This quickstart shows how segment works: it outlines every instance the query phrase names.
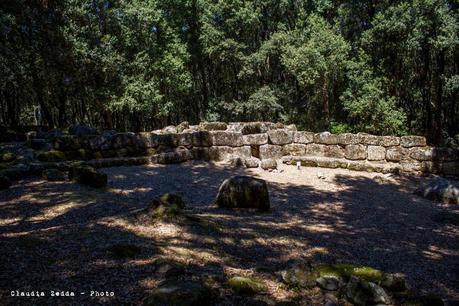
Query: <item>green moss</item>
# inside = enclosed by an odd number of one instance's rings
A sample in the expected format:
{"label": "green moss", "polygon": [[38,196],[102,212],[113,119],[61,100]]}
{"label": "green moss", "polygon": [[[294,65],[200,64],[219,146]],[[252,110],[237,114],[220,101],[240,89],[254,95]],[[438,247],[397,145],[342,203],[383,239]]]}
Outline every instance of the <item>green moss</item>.
{"label": "green moss", "polygon": [[16,160],[17,156],[16,154],[9,152],[2,154],[2,158],[3,162],[14,162],[12,161]]}
{"label": "green moss", "polygon": [[252,278],[236,276],[229,279],[227,283],[228,287],[232,289],[235,293],[240,294],[255,294],[266,290],[266,287],[260,282]]}
{"label": "green moss", "polygon": [[42,152],[38,153],[37,158],[39,160],[43,162],[53,162],[62,161],[66,160],[66,156],[64,152],[55,150],[50,150],[52,151]]}
{"label": "green moss", "polygon": [[380,283],[383,277],[383,273],[380,271],[370,267],[365,266],[361,266],[353,264],[343,264],[327,265],[325,264],[317,266],[314,270],[318,272],[320,276],[334,276],[342,278],[348,280],[351,276],[355,276],[363,279],[377,283]]}

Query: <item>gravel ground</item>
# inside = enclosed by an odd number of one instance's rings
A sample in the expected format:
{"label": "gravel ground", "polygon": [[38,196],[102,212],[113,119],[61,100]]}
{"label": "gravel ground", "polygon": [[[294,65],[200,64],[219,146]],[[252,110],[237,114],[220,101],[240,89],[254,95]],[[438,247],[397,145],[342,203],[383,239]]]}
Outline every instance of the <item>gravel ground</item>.
{"label": "gravel ground", "polygon": [[[317,262],[350,262],[374,267],[389,272],[400,272],[406,274],[411,287],[424,293],[435,293],[451,299],[459,299],[459,226],[438,220],[439,215],[459,213],[459,207],[430,201],[411,194],[415,187],[431,179],[424,177],[389,176],[337,169],[303,168],[299,170],[292,166],[284,166],[277,172],[232,168],[226,165],[194,162],[177,165],[162,166],[158,165],[109,168],[101,170],[109,175],[109,188],[97,191],[71,182],[46,182],[37,177],[21,181],[8,190],[0,192],[0,304],[31,304],[30,299],[9,297],[12,290],[29,291],[75,291],[77,298],[62,297],[33,299],[32,304],[72,304],[77,305],[101,303],[120,304],[139,304],[146,291],[157,286],[162,277],[157,276],[155,261],[159,258],[168,258],[186,266],[186,273],[193,275],[245,275],[264,276],[257,272],[263,267],[282,269],[293,260],[302,259]],[[269,185],[272,211],[266,213],[223,210],[212,205],[218,189],[224,179],[232,175],[245,173],[265,179]],[[200,220],[198,225],[160,222],[149,224],[140,223],[133,217],[148,205],[153,198],[165,192],[180,192],[187,202],[186,213]],[[111,246],[125,243],[141,246],[141,253],[130,259],[114,258],[110,252]],[[265,281],[269,288],[268,300],[279,301],[288,298],[292,293],[285,290],[275,278],[266,277]],[[114,292],[114,297],[91,297],[91,291]],[[323,301],[314,299],[311,295],[305,304],[321,305]]]}

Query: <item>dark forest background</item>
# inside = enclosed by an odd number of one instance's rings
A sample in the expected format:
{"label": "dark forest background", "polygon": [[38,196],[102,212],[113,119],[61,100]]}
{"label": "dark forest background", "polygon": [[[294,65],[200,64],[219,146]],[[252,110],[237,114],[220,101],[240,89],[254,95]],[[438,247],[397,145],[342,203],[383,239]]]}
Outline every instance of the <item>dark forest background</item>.
{"label": "dark forest background", "polygon": [[305,130],[341,132],[367,132],[377,134],[423,134],[435,143],[459,133],[459,75],[458,0],[371,1],[291,0],[138,0],[126,1],[78,0],[1,0],[0,8],[0,124],[12,127],[34,123],[34,110],[40,105],[45,125],[63,127],[79,122],[89,123],[95,126],[123,130],[149,130],[185,120],[194,123],[205,120],[237,121],[264,120],[294,123]]}

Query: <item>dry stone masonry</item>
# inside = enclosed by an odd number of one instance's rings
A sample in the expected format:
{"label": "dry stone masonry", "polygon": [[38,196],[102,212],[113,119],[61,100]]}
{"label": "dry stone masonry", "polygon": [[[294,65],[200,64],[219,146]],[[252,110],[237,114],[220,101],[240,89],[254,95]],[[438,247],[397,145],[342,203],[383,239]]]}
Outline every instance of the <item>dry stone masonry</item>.
{"label": "dry stone masonry", "polygon": [[29,143],[40,163],[31,165],[40,171],[51,163],[53,167],[64,168],[66,162],[74,160],[85,160],[87,164],[96,167],[102,167],[151,163],[167,164],[184,162],[190,160],[225,161],[238,160],[240,164],[250,168],[260,167],[266,169],[271,169],[279,163],[290,164],[300,163],[304,166],[335,168],[345,168],[353,170],[379,172],[417,172],[438,173],[455,176],[459,176],[459,154],[457,149],[428,146],[424,137],[418,136],[377,136],[363,133],[355,134],[332,134],[328,132],[316,133],[304,131],[297,131],[295,125],[286,125],[268,122],[236,122],[232,123],[216,122],[205,122],[198,125],[190,125],[185,122],[177,126],[169,126],[161,130],[137,133],[117,133],[113,131],[107,131],[99,135],[56,135],[47,139],[30,139]]}

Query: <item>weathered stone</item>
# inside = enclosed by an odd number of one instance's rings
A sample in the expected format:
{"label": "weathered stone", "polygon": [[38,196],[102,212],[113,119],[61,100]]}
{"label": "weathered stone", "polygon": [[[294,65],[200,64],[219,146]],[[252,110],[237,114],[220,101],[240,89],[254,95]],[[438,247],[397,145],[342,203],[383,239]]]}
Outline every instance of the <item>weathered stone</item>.
{"label": "weathered stone", "polygon": [[381,283],[381,286],[393,292],[400,292],[404,291],[408,289],[408,287],[405,275],[400,273],[384,273]]}
{"label": "weathered stone", "polygon": [[367,149],[368,151],[368,155],[367,159],[371,161],[377,161],[384,160],[386,156],[386,149],[382,146],[377,146],[369,145]]}
{"label": "weathered stone", "polygon": [[337,145],[328,145],[323,149],[325,150],[324,153],[325,157],[344,158],[345,155],[344,150],[341,146]]}
{"label": "weathered stone", "polygon": [[151,135],[153,134],[149,132],[141,132],[137,134],[137,137],[138,141],[142,143],[145,148],[154,148],[158,146],[158,144],[156,141],[157,139]]}
{"label": "weathered stone", "polygon": [[10,179],[8,179],[10,178],[4,175],[0,175],[0,190],[4,190],[9,188],[12,184]]}
{"label": "weathered stone", "polygon": [[194,147],[190,150],[194,160],[206,160],[204,161],[210,160],[209,152],[209,148],[207,147]]}
{"label": "weathered stone", "polygon": [[208,147],[212,146],[212,138],[210,132],[206,131],[198,131],[192,133],[192,145],[198,147]]}
{"label": "weathered stone", "polygon": [[398,147],[391,147],[387,148],[386,153],[386,160],[389,161],[399,162],[399,161],[407,159],[409,156],[409,152],[407,149],[400,147],[396,146]]}
{"label": "weathered stone", "polygon": [[70,168],[69,175],[69,179],[73,180],[77,182],[91,187],[98,188],[105,187],[107,183],[107,174],[97,172],[93,167],[86,165],[80,164],[76,164]]}
{"label": "weathered stone", "polygon": [[360,141],[361,144],[370,145],[380,145],[381,141],[380,137],[378,136],[365,133],[358,133],[357,136],[359,137]]}
{"label": "weathered stone", "polygon": [[263,160],[264,159],[270,159],[270,158],[274,159],[278,159],[282,157],[283,155],[283,150],[282,146],[276,145],[267,144],[265,145],[261,145],[259,148],[259,158]]}
{"label": "weathered stone", "polygon": [[293,132],[288,130],[282,129],[279,129],[275,130],[271,130],[267,132],[269,139],[270,144],[278,145],[282,145],[292,143],[293,141]]}
{"label": "weathered stone", "polygon": [[348,283],[346,287],[346,295],[349,300],[356,305],[362,306],[369,305],[380,304],[387,305],[391,302],[390,298],[387,294],[383,288],[371,282],[369,282],[354,276],[352,276]]}
{"label": "weathered stone", "polygon": [[234,176],[224,181],[219,189],[216,201],[217,206],[229,208],[256,208],[262,210],[269,210],[270,206],[269,195],[266,181],[247,176]]}
{"label": "weathered stone", "polygon": [[158,156],[157,162],[161,164],[166,164],[179,163],[187,161],[193,159],[191,152],[187,149],[183,147],[177,147],[179,148],[174,148],[172,151],[161,153]]}
{"label": "weathered stone", "polygon": [[314,139],[314,133],[312,132],[300,131],[296,131],[294,134],[294,142],[296,143],[305,144],[312,143]]}
{"label": "weathered stone", "polygon": [[187,121],[183,121],[185,122],[181,122],[178,126],[177,124],[176,129],[178,133],[182,133],[184,130],[189,129],[190,126],[188,122]]}
{"label": "weathered stone", "polygon": [[306,155],[317,156],[325,156],[326,146],[327,145],[311,143],[306,145]]}
{"label": "weathered stone", "polygon": [[80,136],[95,135],[99,135],[98,130],[88,125],[80,124],[76,124],[78,125],[71,126],[69,129],[69,134],[71,135]]}
{"label": "weathered stone", "polygon": [[235,277],[230,278],[227,283],[228,287],[232,289],[236,294],[255,294],[266,290],[265,286],[260,282],[252,278],[246,277],[235,276]]}
{"label": "weathered stone", "polygon": [[355,160],[362,160],[367,158],[367,150],[366,146],[362,145],[347,145],[345,148],[345,155],[346,159]]}
{"label": "weathered stone", "polygon": [[385,146],[383,147],[396,146],[400,145],[400,138],[395,136],[384,136],[380,137],[380,145]]}
{"label": "weathered stone", "polygon": [[320,288],[325,289],[323,290],[335,291],[339,289],[342,285],[342,281],[339,277],[332,275],[326,275],[320,277],[316,279],[316,281]]}
{"label": "weathered stone", "polygon": [[211,132],[212,140],[212,144],[215,146],[226,146],[235,147],[242,146],[243,144],[243,140],[242,133],[233,132],[219,131],[213,131]]}
{"label": "weathered stone", "polygon": [[214,146],[209,148],[209,156],[210,160],[216,161],[220,161],[229,160],[234,157],[247,158],[251,157],[251,150],[249,146],[238,147],[220,146]]}
{"label": "weathered stone", "polygon": [[152,141],[160,146],[175,147],[177,147],[179,139],[177,134],[160,134],[152,133]]}
{"label": "weathered stone", "polygon": [[273,169],[277,169],[277,163],[275,159],[263,159],[262,161],[261,159],[260,167],[265,170]]}
{"label": "weathered stone", "polygon": [[418,162],[419,161],[407,160],[402,160],[400,163],[401,169],[402,171],[407,172],[418,172],[422,171],[422,163]]}
{"label": "weathered stone", "polygon": [[193,142],[193,134],[191,133],[181,133],[177,135],[178,141],[178,146],[180,146],[191,147]]}
{"label": "weathered stone", "polygon": [[292,144],[288,144],[283,146],[283,155],[300,156],[302,156],[306,154],[306,145],[304,144],[294,143]]}
{"label": "weathered stone", "polygon": [[229,160],[229,165],[234,168],[246,167],[245,166],[244,161],[239,157],[231,157]]}
{"label": "weathered stone", "polygon": [[268,135],[265,133],[261,133],[259,134],[254,134],[244,135],[243,138],[243,144],[246,145],[260,145],[267,144],[268,142]]}
{"label": "weathered stone", "polygon": [[312,271],[310,266],[301,262],[299,262],[294,264],[289,268],[280,272],[281,277],[283,281],[288,285],[292,287],[307,288],[313,288],[316,284],[316,279],[318,275]]}
{"label": "weathered stone", "polygon": [[223,131],[227,129],[227,124],[223,122],[203,122],[199,124],[199,128],[202,130],[209,131]]}
{"label": "weathered stone", "polygon": [[161,130],[163,134],[176,134],[177,132],[177,128],[174,126],[172,125],[164,127],[162,130]]}
{"label": "weathered stone", "polygon": [[360,142],[360,138],[358,135],[350,133],[344,133],[338,135],[338,144],[343,145],[355,144],[359,144]]}
{"label": "weathered stone", "polygon": [[333,134],[332,134],[329,132],[320,132],[322,133],[318,133],[314,134],[314,143],[319,144],[326,144],[331,145],[338,144],[339,142],[339,135]]}
{"label": "weathered stone", "polygon": [[65,174],[61,171],[57,169],[47,169],[42,172],[42,178],[48,181],[64,181],[65,179]]}
{"label": "weathered stone", "polygon": [[453,182],[445,179],[436,179],[425,185],[417,188],[414,193],[421,196],[431,200],[439,201],[445,203],[459,204],[459,184]]}
{"label": "weathered stone", "polygon": [[259,158],[251,157],[244,160],[244,163],[247,168],[257,168],[259,166],[260,162]]}
{"label": "weathered stone", "polygon": [[433,157],[433,153],[432,148],[428,147],[415,147],[410,149],[410,157],[416,160],[421,161],[431,161]]}
{"label": "weathered stone", "polygon": [[174,193],[166,193],[155,199],[151,202],[149,207],[147,208],[148,214],[155,218],[165,219],[169,220],[181,214],[183,209],[185,208],[185,203],[181,195]]}
{"label": "weathered stone", "polygon": [[402,136],[401,139],[400,143],[402,147],[407,147],[405,148],[420,146],[420,147],[425,146],[426,146],[426,138],[422,136]]}
{"label": "weathered stone", "polygon": [[295,124],[289,124],[291,125],[286,125],[284,128],[287,130],[293,131],[297,131],[297,128]]}
{"label": "weathered stone", "polygon": [[157,288],[151,291],[143,301],[143,305],[146,306],[168,305],[181,306],[206,305],[210,305],[210,290],[200,282],[196,281],[169,281],[162,284]]}
{"label": "weathered stone", "polygon": [[263,123],[259,122],[248,122],[250,123],[245,123],[240,130],[241,131],[243,135],[256,134],[266,132],[266,128],[263,128]]}

